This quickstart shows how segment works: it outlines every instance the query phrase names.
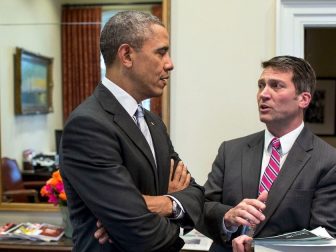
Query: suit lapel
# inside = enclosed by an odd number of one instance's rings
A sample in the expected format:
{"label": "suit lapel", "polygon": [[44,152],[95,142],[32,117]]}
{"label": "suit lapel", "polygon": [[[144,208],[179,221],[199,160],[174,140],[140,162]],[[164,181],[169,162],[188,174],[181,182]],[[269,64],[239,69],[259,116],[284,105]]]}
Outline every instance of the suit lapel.
{"label": "suit lapel", "polygon": [[155,120],[151,115],[151,114],[146,111],[145,112],[145,117],[148,127],[150,131],[153,143],[156,156],[156,160],[157,168],[155,169],[156,179],[157,179],[159,183],[158,183],[157,187],[159,194],[165,193],[166,191],[167,178],[169,177],[169,169],[164,168],[166,162],[165,157],[166,155],[163,153],[167,153],[165,142],[164,136],[162,133],[162,131],[157,124]]}
{"label": "suit lapel", "polygon": [[255,233],[257,236],[264,227],[278,207],[282,202],[288,190],[291,186],[311,156],[311,155],[307,152],[313,148],[312,139],[312,134],[308,129],[304,128],[293,145],[289,152],[285,162],[282,167],[280,172],[277,178],[274,182],[269,193],[267,202],[267,206],[264,212],[266,219],[261,224],[257,226]]}
{"label": "suit lapel", "polygon": [[152,152],[151,151],[149,145],[146,140],[142,133],[127,112],[121,105],[110,91],[108,91],[106,87],[101,84],[99,84],[96,89],[94,93],[104,109],[108,112],[114,115],[113,120],[127,136],[131,139],[135,146],[137,146],[147,159],[151,165],[151,167],[155,176],[155,180],[156,190],[158,189],[158,182],[157,178],[156,167]]}
{"label": "suit lapel", "polygon": [[259,182],[262,159],[264,140],[264,130],[257,135],[257,139],[253,138],[250,142],[247,143],[246,152],[243,152],[242,161],[242,188],[243,198],[256,198],[258,191]]}

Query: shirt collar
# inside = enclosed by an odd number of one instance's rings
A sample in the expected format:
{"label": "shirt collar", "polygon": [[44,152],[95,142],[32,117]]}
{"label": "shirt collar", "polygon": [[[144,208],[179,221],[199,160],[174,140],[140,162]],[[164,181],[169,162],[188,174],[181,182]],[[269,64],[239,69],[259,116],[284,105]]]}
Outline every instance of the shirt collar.
{"label": "shirt collar", "polygon": [[[298,127],[292,131],[283,136],[279,138],[281,146],[281,155],[286,155],[292,147],[295,141],[301,132],[304,126],[304,122],[302,122],[299,127]],[[267,127],[265,131],[264,147],[264,151],[271,153],[271,142],[274,137],[268,130]]]}
{"label": "shirt collar", "polygon": [[133,97],[120,87],[114,83],[110,80],[105,77],[102,80],[102,84],[115,96],[118,101],[131,117],[133,117],[138,107],[138,105],[136,101]]}

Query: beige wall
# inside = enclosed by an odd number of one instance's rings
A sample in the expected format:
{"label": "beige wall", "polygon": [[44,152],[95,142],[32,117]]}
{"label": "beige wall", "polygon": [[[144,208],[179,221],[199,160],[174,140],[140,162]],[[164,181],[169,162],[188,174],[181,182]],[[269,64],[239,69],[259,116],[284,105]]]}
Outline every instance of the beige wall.
{"label": "beige wall", "polygon": [[[256,81],[260,72],[260,62],[273,56],[275,52],[275,0],[256,0],[252,1],[222,0],[212,0],[210,5],[206,0],[172,0],[171,21],[172,55],[175,66],[171,79],[171,136],[176,149],[187,164],[199,183],[203,183],[210,168],[220,143],[224,140],[248,134],[262,128],[262,124],[258,122],[255,97],[256,89]],[[8,111],[1,113],[2,125],[2,147],[3,153],[11,153],[12,149],[18,149],[21,153],[23,146],[15,146],[13,141],[17,138],[25,139],[26,134],[36,134],[33,127],[50,124],[56,127],[61,126],[61,120],[52,118],[53,114],[45,116],[35,116],[18,119],[13,116],[12,66],[10,58],[16,45],[5,38],[7,49],[0,51],[1,60],[5,56],[5,68],[1,65],[0,71],[1,91],[1,108],[7,107]],[[59,18],[59,7],[54,0],[6,0],[0,2],[0,23],[17,22],[57,22]],[[23,26],[20,33],[6,36],[17,36],[21,39],[19,45],[36,52],[55,57],[55,98],[55,115],[60,115],[60,102],[61,93],[57,86],[61,80],[57,75],[60,71],[59,53],[60,47],[57,27],[53,36],[45,36],[43,42],[32,42],[35,35],[31,26]],[[53,214],[12,213],[0,212],[1,221],[12,220],[17,216],[20,221],[29,220],[38,220],[43,218],[52,223],[59,222],[59,214]],[[7,33],[15,27],[6,28],[0,25],[1,31]],[[50,135],[43,133],[43,138],[39,138],[43,143],[45,139],[51,139]],[[0,45],[2,49],[4,36],[1,36]],[[21,120],[28,121],[21,125]],[[21,132],[23,126],[26,133]],[[5,131],[10,131],[9,137]],[[13,147],[5,147],[6,144]]]}
{"label": "beige wall", "polygon": [[[31,148],[38,152],[44,152],[55,151],[55,144],[54,129],[62,127],[61,93],[60,32],[60,4],[56,1],[32,0],[28,1],[18,0],[6,0],[1,1],[0,14],[0,54],[1,62],[0,73],[1,113],[1,155],[17,159],[19,164],[22,165],[22,151],[26,149]],[[53,93],[53,104],[54,112],[43,115],[36,115],[14,116],[14,76],[13,57],[16,47],[21,47],[29,51],[54,58],[53,75],[54,86]]]}
{"label": "beige wall", "polygon": [[171,80],[171,136],[175,147],[199,183],[204,183],[221,141],[230,139],[251,133],[263,128],[263,124],[259,123],[255,96],[257,89],[257,79],[261,71],[260,62],[275,55],[275,0],[257,0],[253,1],[219,0],[206,1],[202,0],[172,0],[171,19],[171,26],[172,56],[175,66]]}
{"label": "beige wall", "polygon": [[[0,57],[1,61],[0,70],[0,89],[1,99],[0,103],[1,113],[1,155],[17,159],[20,165],[23,149],[32,148],[38,151],[54,151],[54,129],[62,127],[61,75],[60,50],[60,5],[59,1],[49,0],[2,0],[0,3]],[[13,55],[15,51],[15,47],[21,47],[27,50],[43,55],[54,58],[53,77],[54,84],[53,95],[53,102],[54,112],[49,114],[43,115],[14,116],[14,90]],[[57,213],[52,214],[42,213],[8,212],[0,212],[0,217],[1,223],[8,221],[14,222],[31,221],[36,221],[41,222],[46,221],[57,224],[61,223],[60,215]]]}

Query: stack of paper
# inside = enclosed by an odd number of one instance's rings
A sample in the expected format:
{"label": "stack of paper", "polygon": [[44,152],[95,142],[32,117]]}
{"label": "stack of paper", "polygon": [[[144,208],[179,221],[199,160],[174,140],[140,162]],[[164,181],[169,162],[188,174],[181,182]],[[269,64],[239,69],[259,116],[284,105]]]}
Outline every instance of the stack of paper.
{"label": "stack of paper", "polygon": [[310,231],[304,229],[300,231],[288,233],[282,235],[262,238],[254,238],[254,251],[257,252],[280,252],[278,251],[287,252],[308,252],[312,251],[331,252],[336,252],[336,240],[331,237],[324,228],[320,227]]}
{"label": "stack of paper", "polygon": [[30,223],[26,222],[28,223],[23,223],[16,225],[12,223],[4,225],[3,228],[0,228],[1,232],[0,233],[0,239],[23,239],[32,240],[53,241],[57,241],[61,238],[64,233],[64,229],[61,227],[48,224],[44,223],[40,224],[41,223]]}

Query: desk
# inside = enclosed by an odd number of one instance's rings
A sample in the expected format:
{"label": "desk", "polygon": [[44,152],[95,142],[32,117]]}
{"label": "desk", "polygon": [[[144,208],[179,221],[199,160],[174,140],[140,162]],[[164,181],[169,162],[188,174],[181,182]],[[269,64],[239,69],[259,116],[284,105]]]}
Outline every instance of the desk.
{"label": "desk", "polygon": [[[20,240],[0,240],[0,252],[36,252],[43,251],[62,252],[66,251],[71,252],[72,248],[72,244],[71,239],[66,238],[62,238],[60,241],[56,242],[40,242],[36,241]],[[194,252],[196,251],[185,250],[180,251],[183,252]],[[198,251],[201,252],[203,251]]]}
{"label": "desk", "polygon": [[46,181],[51,178],[52,174],[52,171],[49,171],[45,169],[41,170],[43,171],[28,170],[24,170],[22,171],[22,175],[23,181]]}
{"label": "desk", "polygon": [[45,251],[62,252],[66,251],[70,252],[72,249],[72,244],[71,239],[66,238],[62,238],[60,241],[56,242],[41,242],[37,241],[19,240],[1,240],[0,243],[0,252],[32,252]]}

